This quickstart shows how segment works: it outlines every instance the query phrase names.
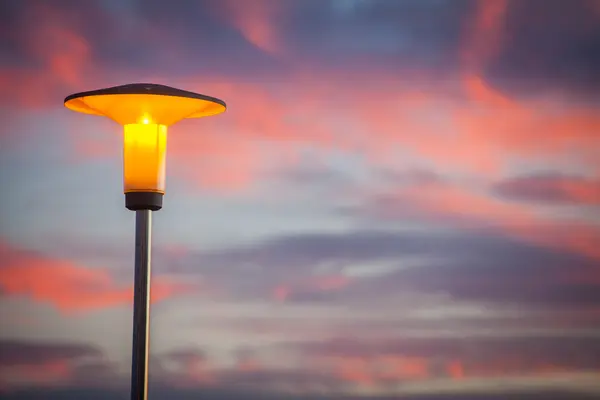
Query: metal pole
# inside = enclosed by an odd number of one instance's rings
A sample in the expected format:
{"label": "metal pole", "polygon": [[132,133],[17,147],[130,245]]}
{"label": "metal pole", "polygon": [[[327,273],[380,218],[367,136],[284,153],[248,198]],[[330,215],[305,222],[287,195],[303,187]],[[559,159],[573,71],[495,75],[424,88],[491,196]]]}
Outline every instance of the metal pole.
{"label": "metal pole", "polygon": [[133,327],[132,367],[131,384],[131,400],[147,400],[148,386],[148,366],[149,344],[150,300],[151,265],[151,235],[152,215],[150,210],[136,210],[135,252],[134,294]]}

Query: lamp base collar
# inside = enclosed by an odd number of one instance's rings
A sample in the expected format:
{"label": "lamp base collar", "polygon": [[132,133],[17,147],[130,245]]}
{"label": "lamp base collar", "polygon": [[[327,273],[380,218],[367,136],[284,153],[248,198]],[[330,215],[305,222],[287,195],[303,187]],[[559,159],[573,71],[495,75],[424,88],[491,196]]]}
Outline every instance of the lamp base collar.
{"label": "lamp base collar", "polygon": [[125,194],[125,202],[126,208],[132,211],[144,210],[159,211],[162,207],[164,194],[155,192],[129,192]]}

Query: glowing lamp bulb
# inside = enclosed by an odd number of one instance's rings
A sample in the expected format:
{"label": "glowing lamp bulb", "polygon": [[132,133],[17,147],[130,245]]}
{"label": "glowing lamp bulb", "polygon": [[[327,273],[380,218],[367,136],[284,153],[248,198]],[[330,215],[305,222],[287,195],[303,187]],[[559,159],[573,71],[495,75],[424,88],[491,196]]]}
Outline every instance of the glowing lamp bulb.
{"label": "glowing lamp bulb", "polygon": [[146,209],[157,210],[162,207],[162,198],[165,192],[166,154],[167,132],[168,127],[185,118],[198,118],[223,113],[226,108],[225,103],[218,99],[161,85],[149,84],[133,84],[74,94],[65,98],[65,106],[74,111],[96,115],[106,116],[123,126],[123,180],[127,208],[134,210]]}
{"label": "glowing lamp bulb", "polygon": [[128,124],[124,126],[123,168],[124,188],[124,193],[137,192],[153,192],[165,194],[165,187],[166,148],[167,134],[167,126],[158,124],[149,124],[145,122],[141,124]]}

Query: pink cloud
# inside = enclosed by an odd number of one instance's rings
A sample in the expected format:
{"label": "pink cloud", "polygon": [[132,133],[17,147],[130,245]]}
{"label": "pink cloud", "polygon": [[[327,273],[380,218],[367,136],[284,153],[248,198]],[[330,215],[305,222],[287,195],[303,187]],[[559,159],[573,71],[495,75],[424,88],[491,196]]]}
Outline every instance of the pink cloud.
{"label": "pink cloud", "polygon": [[352,279],[342,275],[326,275],[324,276],[319,276],[292,283],[283,283],[274,287],[272,294],[273,298],[281,302],[285,301],[294,294],[299,292],[303,293],[316,291],[317,292],[332,292],[343,289],[352,283]]}
{"label": "pink cloud", "polygon": [[[575,220],[565,221],[556,220],[540,213],[536,205],[501,200],[483,192],[477,192],[458,186],[446,184],[430,183],[430,184],[402,189],[387,195],[384,203],[376,202],[371,211],[377,214],[393,216],[408,205],[422,217],[453,224],[460,228],[473,229],[491,229],[531,243],[569,251],[600,259],[600,228],[592,223],[586,223]],[[405,215],[401,211],[400,218]]]}
{"label": "pink cloud", "polygon": [[226,0],[221,3],[226,18],[242,35],[247,41],[259,49],[269,54],[278,55],[282,53],[283,49],[280,32],[277,29],[279,19],[283,11],[282,3],[278,1],[268,0],[254,0],[251,7],[241,7],[237,1]]}
{"label": "pink cloud", "polygon": [[503,30],[503,26],[508,6],[508,0],[485,0],[476,2],[477,7],[472,21],[467,24],[466,29],[462,52],[463,62],[466,69],[473,71],[481,71],[484,66],[494,57],[498,54],[505,39]]}
{"label": "pink cloud", "polygon": [[[0,90],[3,94],[2,100],[21,107],[32,108],[40,108],[56,102],[55,94],[61,90],[77,88],[87,82],[86,75],[93,67],[91,63],[92,49],[84,37],[71,27],[73,19],[68,13],[40,3],[31,3],[20,17],[23,22],[19,24],[19,31],[12,34],[18,38],[18,43],[31,62],[39,66],[16,67],[0,67]],[[33,27],[24,21],[38,21]]]}
{"label": "pink cloud", "polygon": [[[64,313],[82,312],[98,309],[130,304],[133,298],[133,290],[131,285],[123,285],[116,282],[108,270],[97,268],[87,268],[66,260],[49,258],[39,255],[18,250],[4,243],[0,245],[0,257],[3,261],[0,265],[0,287],[6,296],[26,296],[36,301],[51,304]],[[152,302],[159,302],[188,292],[194,288],[190,285],[170,281],[157,276],[152,282]]]}

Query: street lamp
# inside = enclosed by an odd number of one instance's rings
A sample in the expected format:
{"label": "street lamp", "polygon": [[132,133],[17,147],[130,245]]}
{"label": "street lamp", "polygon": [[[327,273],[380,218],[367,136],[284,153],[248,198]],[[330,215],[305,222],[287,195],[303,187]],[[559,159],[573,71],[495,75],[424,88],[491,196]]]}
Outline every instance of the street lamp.
{"label": "street lamp", "polygon": [[148,387],[148,361],[151,261],[151,212],[161,209],[165,190],[165,167],[167,132],[168,127],[183,119],[205,117],[225,112],[226,103],[216,98],[157,84],[131,84],[74,94],[65,98],[64,103],[67,108],[77,112],[108,117],[124,127],[123,168],[123,177],[126,208],[136,212],[134,297],[131,400],[146,400]]}

